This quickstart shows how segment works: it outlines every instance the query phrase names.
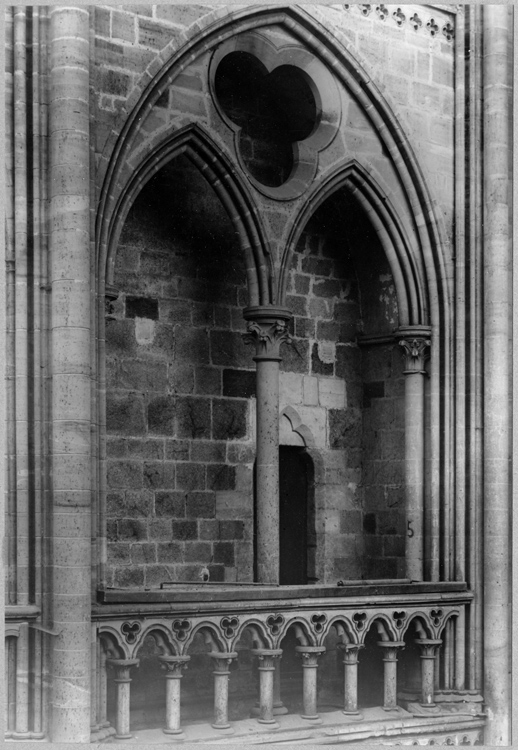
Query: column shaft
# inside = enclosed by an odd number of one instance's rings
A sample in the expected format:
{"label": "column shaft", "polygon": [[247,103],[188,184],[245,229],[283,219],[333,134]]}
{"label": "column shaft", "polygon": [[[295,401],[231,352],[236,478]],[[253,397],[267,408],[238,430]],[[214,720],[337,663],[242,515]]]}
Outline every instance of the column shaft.
{"label": "column shaft", "polygon": [[413,326],[399,329],[400,345],[404,348],[405,362],[405,483],[406,509],[406,577],[415,581],[422,581],[424,577],[424,499],[425,495],[424,480],[424,379],[426,375],[424,368],[425,355],[430,343],[429,339],[430,329],[424,326]]}
{"label": "column shaft", "polygon": [[314,721],[320,719],[317,710],[317,680],[318,658],[321,654],[325,652],[325,647],[309,646],[297,646],[295,651],[301,655],[303,662],[303,711],[302,718]]}
{"label": "column shaft", "polygon": [[364,646],[357,644],[350,644],[342,646],[344,655],[344,705],[343,714],[354,715],[359,714],[357,699],[358,651]]}
{"label": "column shaft", "polygon": [[131,667],[139,665],[139,659],[109,659],[109,663],[115,668],[116,672],[115,682],[117,686],[116,730],[115,739],[131,739],[130,726],[130,682],[131,684],[130,671]]}
{"label": "column shaft", "polygon": [[50,92],[49,97],[50,181],[50,239],[52,415],[51,469],[53,478],[52,561],[52,614],[55,628],[60,634],[53,640],[52,667],[51,726],[50,737],[53,742],[88,742],[90,735],[90,587],[91,538],[90,393],[90,214],[89,189],[89,12],[87,7],[54,6],[50,11]]}
{"label": "column shaft", "polygon": [[259,663],[258,669],[259,673],[259,707],[260,715],[257,721],[263,724],[276,724],[273,714],[274,682],[274,674],[275,668],[274,661],[282,656],[282,649],[269,650],[263,649],[255,649],[251,652],[258,657]]}
{"label": "column shaft", "polygon": [[510,227],[511,112],[511,51],[512,10],[505,5],[484,5],[482,9],[483,29],[483,285],[484,292],[483,327],[484,354],[483,437],[484,462],[483,467],[484,486],[483,509],[484,547],[484,696],[488,709],[488,720],[485,732],[485,745],[507,745],[510,741],[510,680],[511,646],[510,531],[511,476],[510,471],[510,399],[511,365],[510,335],[511,331],[512,255]]}
{"label": "column shaft", "polygon": [[257,574],[258,581],[264,583],[279,583],[279,477],[278,454],[279,386],[278,382],[279,362],[260,360],[257,364],[257,411],[256,488],[257,505],[256,520],[257,525],[256,534]]}
{"label": "column shaft", "polygon": [[245,336],[245,341],[256,346],[256,405],[257,411],[256,468],[256,564],[258,581],[262,583],[279,584],[279,402],[279,380],[280,344],[289,339],[286,323],[292,315],[287,310],[280,308],[257,307],[245,309],[244,316],[248,323],[248,332]]}
{"label": "column shaft", "polygon": [[181,727],[181,712],[180,708],[181,690],[181,678],[191,656],[183,656],[163,655],[158,658],[167,669],[166,678],[166,726],[163,730],[164,733],[170,735],[183,735]]}
{"label": "column shaft", "polygon": [[219,729],[229,729],[230,725],[228,721],[228,693],[229,667],[232,660],[237,657],[237,652],[223,653],[214,652],[210,654],[215,663],[214,676],[214,718],[213,727]]}
{"label": "column shaft", "polygon": [[384,651],[383,657],[384,665],[384,699],[383,708],[386,710],[392,710],[397,708],[397,655],[399,650],[405,647],[404,642],[399,642],[381,641],[377,643]]}

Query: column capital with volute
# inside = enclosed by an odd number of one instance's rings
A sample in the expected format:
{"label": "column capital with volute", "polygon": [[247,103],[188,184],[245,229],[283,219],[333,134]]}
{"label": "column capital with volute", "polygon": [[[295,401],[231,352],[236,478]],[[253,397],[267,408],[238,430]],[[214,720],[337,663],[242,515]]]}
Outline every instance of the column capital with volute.
{"label": "column capital with volute", "polygon": [[422,325],[415,325],[413,326],[402,326],[396,332],[396,336],[403,351],[403,355],[405,359],[405,374],[425,373],[424,366],[426,358],[428,357],[431,345],[431,327]]}
{"label": "column capital with volute", "polygon": [[243,315],[247,323],[247,332],[243,337],[245,342],[256,346],[256,354],[253,360],[281,361],[280,350],[281,343],[290,343],[290,336],[288,330],[288,324],[292,317],[292,313],[287,308],[268,306],[244,308]]}

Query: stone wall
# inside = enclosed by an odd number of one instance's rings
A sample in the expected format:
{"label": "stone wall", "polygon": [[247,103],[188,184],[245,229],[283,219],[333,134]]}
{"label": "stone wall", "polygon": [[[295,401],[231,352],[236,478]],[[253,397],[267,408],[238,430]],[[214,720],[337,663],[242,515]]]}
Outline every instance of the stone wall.
{"label": "stone wall", "polygon": [[[245,324],[241,313],[247,302],[242,262],[228,219],[210,187],[186,159],[180,158],[166,167],[143,190],[130,213],[118,249],[115,280],[119,295],[107,317],[108,583],[117,587],[154,586],[169,580],[200,580],[207,570],[212,581],[252,580],[253,573],[253,463],[255,455],[255,367],[251,351],[242,341]],[[393,382],[397,367],[379,360],[380,355],[359,347],[356,338],[363,330],[391,331],[397,314],[393,285],[375,236],[357,207],[344,193],[325,204],[310,221],[301,236],[290,273],[287,303],[294,316],[291,324],[292,344],[284,347],[280,376],[281,444],[306,445],[315,466],[315,507],[309,510],[315,520],[315,539],[308,540],[310,579],[324,581],[399,574],[397,559],[402,557],[400,519],[394,508],[401,505],[402,432],[397,419],[401,411],[401,382]]]}

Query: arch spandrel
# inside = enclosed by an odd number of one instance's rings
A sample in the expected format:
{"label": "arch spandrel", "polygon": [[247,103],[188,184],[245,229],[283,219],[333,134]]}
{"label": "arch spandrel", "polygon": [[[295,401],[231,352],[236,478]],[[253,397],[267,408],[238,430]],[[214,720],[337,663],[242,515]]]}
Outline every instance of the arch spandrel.
{"label": "arch spandrel", "polygon": [[[346,46],[346,40],[340,36],[340,43],[307,11],[294,6],[284,8],[262,8],[246,9],[232,15],[232,19],[220,18],[203,30],[204,23],[200,21],[198,36],[193,31],[187,34],[182,47],[177,43],[162,52],[150,66],[128,101],[126,121],[114,128],[112,140],[117,140],[116,147],[106,145],[111,156],[101,193],[98,238],[103,243],[106,209],[116,192],[124,188],[120,180],[121,171],[139,133],[139,122],[149,114],[164,89],[192,60],[237,34],[260,30],[275,26],[286,29],[289,34],[325,64],[334,74],[336,79],[355,99],[359,107],[368,117],[374,130],[381,139],[384,153],[388,154],[399,183],[402,187],[409,214],[414,217],[417,236],[418,254],[423,256],[422,264],[431,287],[431,311],[433,319],[447,315],[448,275],[444,270],[444,260],[441,256],[441,232],[429,193],[410,143],[388,103]],[[283,233],[279,223],[281,216],[274,211],[272,216],[276,229],[276,240]],[[439,294],[445,304],[440,314],[436,301]],[[271,299],[262,303],[273,304],[279,302],[274,293]],[[444,279],[437,290],[436,274]],[[274,278],[272,288],[277,289],[277,282]],[[272,207],[264,204],[265,209]]]}

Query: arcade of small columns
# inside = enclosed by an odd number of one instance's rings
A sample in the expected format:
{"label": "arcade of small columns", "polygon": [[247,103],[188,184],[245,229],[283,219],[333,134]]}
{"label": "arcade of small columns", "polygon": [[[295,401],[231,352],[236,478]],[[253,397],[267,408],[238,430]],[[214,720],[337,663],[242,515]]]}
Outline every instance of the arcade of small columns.
{"label": "arcade of small columns", "polygon": [[[101,651],[101,671],[103,682],[100,698],[101,713],[95,729],[97,738],[103,738],[102,729],[110,726],[106,717],[107,667],[112,669],[117,687],[115,729],[114,739],[130,739],[130,688],[132,668],[139,666],[139,658],[115,658],[113,645],[106,638],[105,649]],[[265,730],[279,728],[276,716],[288,712],[281,700],[280,681],[280,662],[284,650],[280,648],[254,648],[251,653],[256,657],[259,680],[259,698],[252,713]],[[165,693],[166,713],[164,732],[180,739],[184,737],[180,712],[181,680],[191,658],[188,654],[162,654],[157,657],[165,673],[166,689]],[[415,620],[418,637],[413,640],[420,650],[421,675],[419,688],[413,684],[406,687],[414,693],[414,697],[423,708],[434,709],[439,672],[435,669],[437,652],[443,642],[443,638],[430,638],[419,620]],[[295,650],[302,660],[302,698],[303,708],[300,718],[312,724],[321,723],[317,705],[317,672],[319,659],[326,651],[325,645],[296,645]],[[230,664],[239,657],[237,651],[213,651],[208,654],[213,661],[214,695],[214,717],[211,725],[214,729],[233,731],[228,718]],[[388,632],[381,618],[375,622],[380,638],[377,644],[383,653],[383,710],[398,713],[397,657],[406,644],[404,640],[390,640]],[[336,623],[337,630],[345,639],[337,646],[343,652],[343,667],[344,701],[342,714],[361,717],[358,702],[358,675],[359,653],[366,645],[359,642],[347,643],[343,625]],[[302,631],[295,626],[299,638]],[[158,641],[165,645],[158,633]],[[213,640],[213,647],[217,648],[217,641]],[[456,608],[457,619],[461,611]]]}
{"label": "arcade of small columns", "polygon": [[[283,342],[289,344],[288,323],[292,314],[285,308],[254,307],[243,310],[248,324],[244,340],[255,345],[257,412],[256,466],[257,498],[256,521],[258,582],[266,586],[279,584],[279,467],[278,462],[279,440],[279,379],[280,347]],[[407,526],[412,533],[407,533],[406,556],[407,578],[416,582],[423,581],[424,531],[424,397],[425,360],[430,346],[430,328],[423,326],[401,327],[396,335],[405,358],[405,449]],[[258,658],[259,692],[258,723],[278,726],[273,715],[283,709],[280,694],[280,660],[283,650],[258,648],[251,652]],[[166,726],[163,731],[169,734],[182,734],[180,723],[180,682],[183,671],[191,657],[187,655],[163,655],[159,658],[166,671]],[[139,664],[139,659],[108,658],[105,663],[115,669],[117,688],[116,739],[130,738],[130,712],[129,691],[131,669]],[[303,720],[320,722],[317,710],[317,675],[318,659],[326,650],[324,646],[300,645],[295,648],[302,659],[303,673]],[[209,654],[214,663],[214,729],[229,729],[228,714],[228,694],[229,664],[238,657],[238,653],[213,651]],[[391,641],[379,620],[377,626],[382,639],[377,643],[383,651],[384,673],[384,709],[389,711],[397,708],[397,654],[406,644],[402,641]],[[436,650],[442,643],[442,639],[429,639],[423,630],[415,642],[421,650],[421,704],[429,707],[434,705],[434,669]],[[344,687],[344,715],[358,715],[357,687],[358,653],[365,645],[357,643],[343,643]],[[463,610],[456,619],[463,625]]]}

